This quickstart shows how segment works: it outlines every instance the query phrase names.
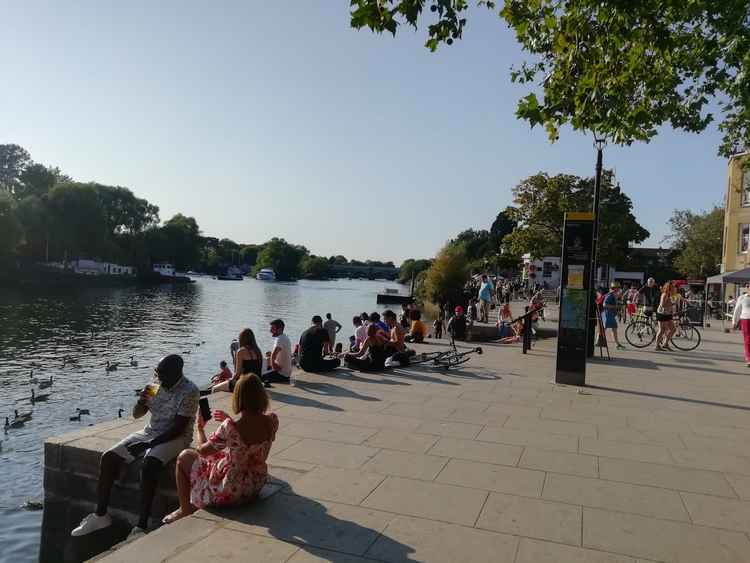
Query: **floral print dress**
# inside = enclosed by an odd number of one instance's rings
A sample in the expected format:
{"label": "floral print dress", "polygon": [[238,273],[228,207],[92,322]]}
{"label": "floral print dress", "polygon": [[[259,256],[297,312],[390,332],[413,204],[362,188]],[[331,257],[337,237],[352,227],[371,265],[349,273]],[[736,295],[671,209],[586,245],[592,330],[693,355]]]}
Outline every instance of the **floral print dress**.
{"label": "floral print dress", "polygon": [[268,472],[266,461],[279,426],[278,417],[274,414],[266,415],[270,423],[270,440],[250,445],[245,444],[234,421],[230,418],[226,419],[207,440],[219,451],[207,457],[199,457],[194,463],[191,470],[191,491],[190,500],[193,506],[200,508],[208,506],[222,506],[240,504],[253,499],[266,483]]}

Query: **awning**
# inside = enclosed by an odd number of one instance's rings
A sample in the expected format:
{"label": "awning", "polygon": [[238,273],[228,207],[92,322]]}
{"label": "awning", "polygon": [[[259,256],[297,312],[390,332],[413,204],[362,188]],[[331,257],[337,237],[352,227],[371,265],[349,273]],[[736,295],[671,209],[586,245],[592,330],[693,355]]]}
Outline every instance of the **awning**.
{"label": "awning", "polygon": [[735,272],[729,272],[709,277],[706,281],[707,284],[713,284],[732,283],[737,284],[746,283],[750,283],[750,268],[746,268]]}

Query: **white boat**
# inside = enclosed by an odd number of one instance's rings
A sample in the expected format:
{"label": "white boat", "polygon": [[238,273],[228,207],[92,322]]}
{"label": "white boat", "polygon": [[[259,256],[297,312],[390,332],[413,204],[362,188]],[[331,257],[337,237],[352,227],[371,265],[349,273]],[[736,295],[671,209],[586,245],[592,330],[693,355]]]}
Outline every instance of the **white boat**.
{"label": "white boat", "polygon": [[276,281],[276,275],[273,269],[267,268],[262,268],[256,275],[256,280],[269,281]]}
{"label": "white boat", "polygon": [[195,282],[191,278],[183,273],[177,271],[172,264],[164,263],[159,263],[157,264],[153,264],[153,272],[159,275],[160,280],[164,282],[189,283]]}

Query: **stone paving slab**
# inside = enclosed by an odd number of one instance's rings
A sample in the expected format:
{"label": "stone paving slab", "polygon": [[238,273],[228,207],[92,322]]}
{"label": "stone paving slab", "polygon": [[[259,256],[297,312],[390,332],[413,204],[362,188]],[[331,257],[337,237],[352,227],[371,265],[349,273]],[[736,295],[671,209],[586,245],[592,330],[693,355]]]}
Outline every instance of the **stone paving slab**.
{"label": "stone paving slab", "polygon": [[[690,353],[659,353],[649,350],[612,351],[614,360],[590,363],[586,390],[553,384],[555,340],[539,341],[525,357],[515,345],[483,344],[484,353],[456,371],[435,370],[426,365],[398,369],[386,374],[360,374],[341,369],[331,374],[298,374],[298,387],[275,386],[270,393],[282,426],[269,460],[272,481],[283,488],[268,499],[234,509],[203,511],[104,556],[106,562],[239,560],[361,563],[377,561],[544,563],[750,562],[750,444],[750,374],[742,361],[740,336],[707,329],[701,347]],[[61,467],[78,463],[66,455],[65,444],[96,453],[128,430],[132,422],[125,420],[53,439],[46,446],[60,449],[56,459]],[[227,409],[228,395],[211,397],[212,406]],[[435,344],[421,348],[433,352]]]}
{"label": "stone paving slab", "polygon": [[477,522],[477,527],[490,530],[574,545],[581,545],[581,523],[582,511],[580,506],[546,501],[498,493],[491,493]]}
{"label": "stone paving slab", "polygon": [[445,483],[459,485],[496,492],[503,492],[532,497],[540,497],[546,475],[544,472],[505,466],[454,459],[451,459],[437,477],[437,481]]}
{"label": "stone paving slab", "polygon": [[388,477],[362,504],[369,507],[393,513],[402,514],[470,526],[474,525],[487,498],[488,493],[484,491],[440,483],[434,483],[397,477]]}

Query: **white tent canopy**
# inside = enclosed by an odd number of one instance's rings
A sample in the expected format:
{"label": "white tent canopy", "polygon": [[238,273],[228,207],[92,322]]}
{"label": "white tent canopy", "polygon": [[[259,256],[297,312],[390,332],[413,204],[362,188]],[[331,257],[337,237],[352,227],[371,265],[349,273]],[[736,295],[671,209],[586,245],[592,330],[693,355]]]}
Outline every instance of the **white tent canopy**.
{"label": "white tent canopy", "polygon": [[[728,272],[709,277],[706,281],[706,289],[709,284],[722,284],[722,290],[721,295],[723,300],[725,294],[725,288],[726,284],[735,284],[739,285],[747,283],[750,283],[750,268],[745,268],[745,269],[733,272]],[[722,325],[724,327],[725,315],[722,315]]]}

